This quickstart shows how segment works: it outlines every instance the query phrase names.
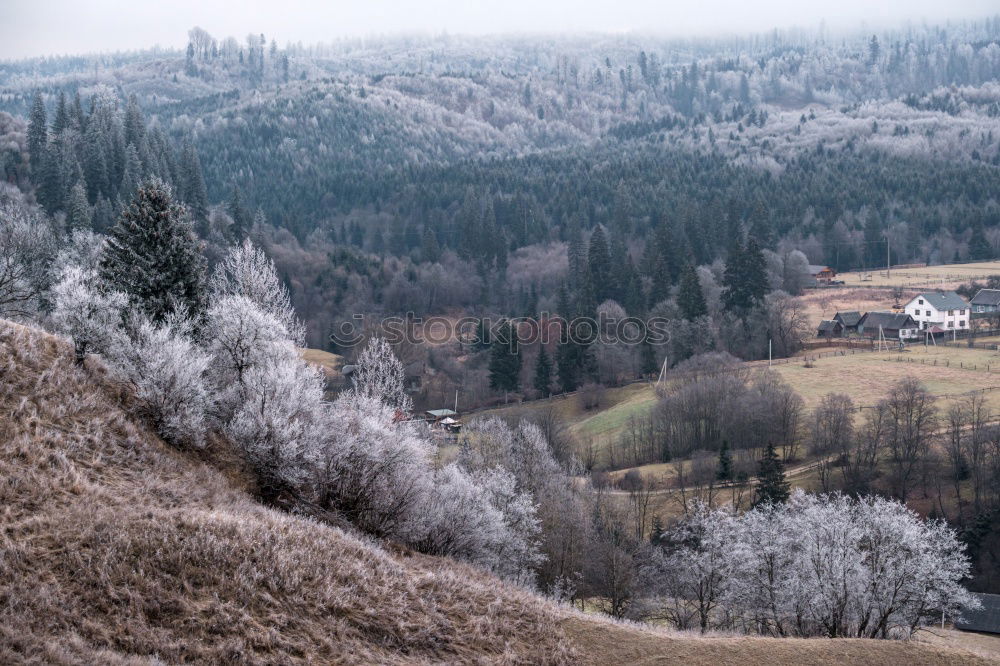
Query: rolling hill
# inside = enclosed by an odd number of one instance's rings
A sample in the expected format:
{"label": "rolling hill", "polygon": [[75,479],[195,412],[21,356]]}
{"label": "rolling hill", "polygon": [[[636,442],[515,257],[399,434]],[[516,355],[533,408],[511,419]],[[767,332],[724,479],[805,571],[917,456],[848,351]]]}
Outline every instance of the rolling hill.
{"label": "rolling hill", "polygon": [[64,664],[225,663],[637,663],[805,663],[960,664],[989,663],[971,653],[919,643],[706,637],[621,625],[568,610],[465,565],[382,546],[326,522],[261,506],[252,497],[253,483],[224,441],[214,439],[204,451],[178,451],[165,445],[144,422],[127,388],[111,382],[95,359],[76,369],[68,345],[39,331],[0,320],[0,582],[0,662]]}

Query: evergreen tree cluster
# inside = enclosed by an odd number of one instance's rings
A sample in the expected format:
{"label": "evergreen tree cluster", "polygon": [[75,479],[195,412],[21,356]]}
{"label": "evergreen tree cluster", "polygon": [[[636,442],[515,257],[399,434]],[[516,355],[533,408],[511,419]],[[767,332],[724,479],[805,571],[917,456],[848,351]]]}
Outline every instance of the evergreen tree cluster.
{"label": "evergreen tree cluster", "polygon": [[159,127],[148,128],[135,96],[130,96],[123,108],[117,96],[109,88],[102,88],[89,99],[89,110],[85,113],[79,91],[71,99],[63,92],[59,92],[50,121],[43,97],[37,92],[33,98],[27,132],[29,159],[38,200],[48,214],[64,213],[70,229],[92,228],[99,231],[107,230],[113,223],[118,211],[135,195],[141,183],[153,177],[171,185],[178,198],[187,203],[197,220],[205,220],[208,207],[208,197],[198,155],[190,143],[186,143],[178,154]]}

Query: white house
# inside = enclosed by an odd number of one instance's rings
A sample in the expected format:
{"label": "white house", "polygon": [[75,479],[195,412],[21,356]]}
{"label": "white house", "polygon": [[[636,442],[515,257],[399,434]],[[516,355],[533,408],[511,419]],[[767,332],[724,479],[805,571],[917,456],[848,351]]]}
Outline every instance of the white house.
{"label": "white house", "polygon": [[925,292],[916,296],[906,304],[904,312],[918,322],[921,331],[929,330],[933,333],[948,332],[955,330],[966,330],[970,328],[971,311],[969,303],[955,292]]}

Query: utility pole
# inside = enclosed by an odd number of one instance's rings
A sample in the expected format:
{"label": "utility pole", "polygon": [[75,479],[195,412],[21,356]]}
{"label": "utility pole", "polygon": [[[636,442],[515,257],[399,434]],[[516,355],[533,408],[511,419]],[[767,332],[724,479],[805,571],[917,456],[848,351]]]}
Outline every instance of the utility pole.
{"label": "utility pole", "polygon": [[773,339],[769,338],[769,367],[771,366],[772,362],[772,340]]}
{"label": "utility pole", "polygon": [[891,272],[891,265],[890,246],[890,242],[888,232],[886,232],[887,257],[887,279],[890,278]]}

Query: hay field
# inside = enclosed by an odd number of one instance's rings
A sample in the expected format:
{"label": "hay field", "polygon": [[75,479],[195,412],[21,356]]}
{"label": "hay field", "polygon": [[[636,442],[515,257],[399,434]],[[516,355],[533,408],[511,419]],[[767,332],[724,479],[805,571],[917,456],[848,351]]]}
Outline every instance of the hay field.
{"label": "hay field", "polygon": [[[941,407],[945,406],[969,391],[1000,387],[1000,353],[990,350],[945,346],[923,348],[915,345],[908,348],[907,352],[864,352],[819,358],[812,362],[813,367],[807,367],[800,359],[772,367],[803,398],[806,409],[812,410],[827,393],[846,393],[860,406],[872,406],[887,394],[895,382],[907,376],[914,376],[924,383],[930,392],[941,397]],[[988,402],[996,412],[1000,412],[1000,390],[986,392]]]}
{"label": "hay field", "polygon": [[991,275],[1000,274],[1000,261],[916,267],[912,268],[893,268],[887,276],[884,265],[881,269],[869,271],[870,280],[863,280],[864,272],[853,272],[837,274],[837,279],[844,281],[847,286],[866,287],[943,288],[950,289],[973,280],[984,282]]}
{"label": "hay field", "polygon": [[808,290],[798,298],[812,329],[811,335],[815,336],[815,329],[821,320],[830,319],[839,311],[858,311],[863,314],[869,311],[890,310],[896,302],[888,289],[863,288],[818,289]]}

